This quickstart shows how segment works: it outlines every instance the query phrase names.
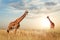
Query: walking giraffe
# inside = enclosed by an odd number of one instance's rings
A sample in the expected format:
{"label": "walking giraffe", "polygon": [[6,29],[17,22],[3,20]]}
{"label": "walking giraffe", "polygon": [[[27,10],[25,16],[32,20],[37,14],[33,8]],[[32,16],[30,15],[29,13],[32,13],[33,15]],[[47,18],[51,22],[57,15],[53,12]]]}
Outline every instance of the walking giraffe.
{"label": "walking giraffe", "polygon": [[15,34],[17,30],[20,26],[21,21],[23,20],[28,13],[27,9],[24,14],[20,17],[16,19],[16,20],[12,22],[8,25],[7,32],[9,33],[10,30],[15,29]]}
{"label": "walking giraffe", "polygon": [[47,16],[47,20],[48,19],[50,23],[50,26],[53,30],[55,25],[50,19],[49,16]]}

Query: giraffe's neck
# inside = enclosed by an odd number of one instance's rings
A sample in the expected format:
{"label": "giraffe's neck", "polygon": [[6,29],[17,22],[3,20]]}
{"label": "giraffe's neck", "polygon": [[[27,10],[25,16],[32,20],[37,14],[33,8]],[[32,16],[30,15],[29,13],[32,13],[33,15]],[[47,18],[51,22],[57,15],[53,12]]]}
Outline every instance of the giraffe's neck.
{"label": "giraffe's neck", "polygon": [[54,28],[55,25],[54,22],[51,21],[49,17],[48,19],[50,23],[51,28]]}
{"label": "giraffe's neck", "polygon": [[51,24],[52,22],[50,19],[50,18],[47,19],[50,21]]}
{"label": "giraffe's neck", "polygon": [[17,23],[19,23],[24,19],[27,14],[28,13],[24,13],[22,16],[17,19],[16,20]]}

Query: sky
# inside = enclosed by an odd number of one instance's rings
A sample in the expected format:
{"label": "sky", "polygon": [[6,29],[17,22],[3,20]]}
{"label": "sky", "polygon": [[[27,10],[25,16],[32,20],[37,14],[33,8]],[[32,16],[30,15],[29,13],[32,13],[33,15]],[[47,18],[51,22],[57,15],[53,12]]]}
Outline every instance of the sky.
{"label": "sky", "polygon": [[40,29],[41,27],[41,18],[45,18],[46,19],[47,14],[55,24],[56,26],[55,27],[58,31],[60,27],[59,23],[60,25],[60,0],[0,0],[0,28],[6,28],[11,21],[15,21],[14,20],[22,15],[23,15],[24,11],[27,10],[30,12],[28,14],[20,24],[21,24],[21,28],[27,28],[28,29],[30,28],[33,29],[31,28],[36,29]]}

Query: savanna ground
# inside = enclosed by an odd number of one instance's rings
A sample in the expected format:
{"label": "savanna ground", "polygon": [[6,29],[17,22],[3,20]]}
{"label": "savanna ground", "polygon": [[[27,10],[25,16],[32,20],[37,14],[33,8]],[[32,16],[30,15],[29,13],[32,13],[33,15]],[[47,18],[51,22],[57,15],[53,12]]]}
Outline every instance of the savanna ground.
{"label": "savanna ground", "polygon": [[15,32],[11,31],[9,34],[5,31],[7,30],[0,30],[0,40],[60,40],[60,33],[53,32],[49,31],[39,30],[26,30],[20,29],[19,31],[18,29],[16,34],[13,33]]}

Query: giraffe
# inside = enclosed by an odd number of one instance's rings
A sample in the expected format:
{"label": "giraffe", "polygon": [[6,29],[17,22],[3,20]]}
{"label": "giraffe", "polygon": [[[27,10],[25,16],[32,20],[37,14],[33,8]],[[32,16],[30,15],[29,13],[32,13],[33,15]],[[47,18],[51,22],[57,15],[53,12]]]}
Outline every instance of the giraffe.
{"label": "giraffe", "polygon": [[9,23],[7,30],[8,34],[10,30],[15,29],[15,33],[20,26],[21,21],[23,20],[28,13],[27,9],[24,14],[22,16],[18,18],[14,21]]}
{"label": "giraffe", "polygon": [[53,30],[55,25],[50,19],[49,16],[47,16],[47,20],[48,19],[50,23],[50,26]]}

